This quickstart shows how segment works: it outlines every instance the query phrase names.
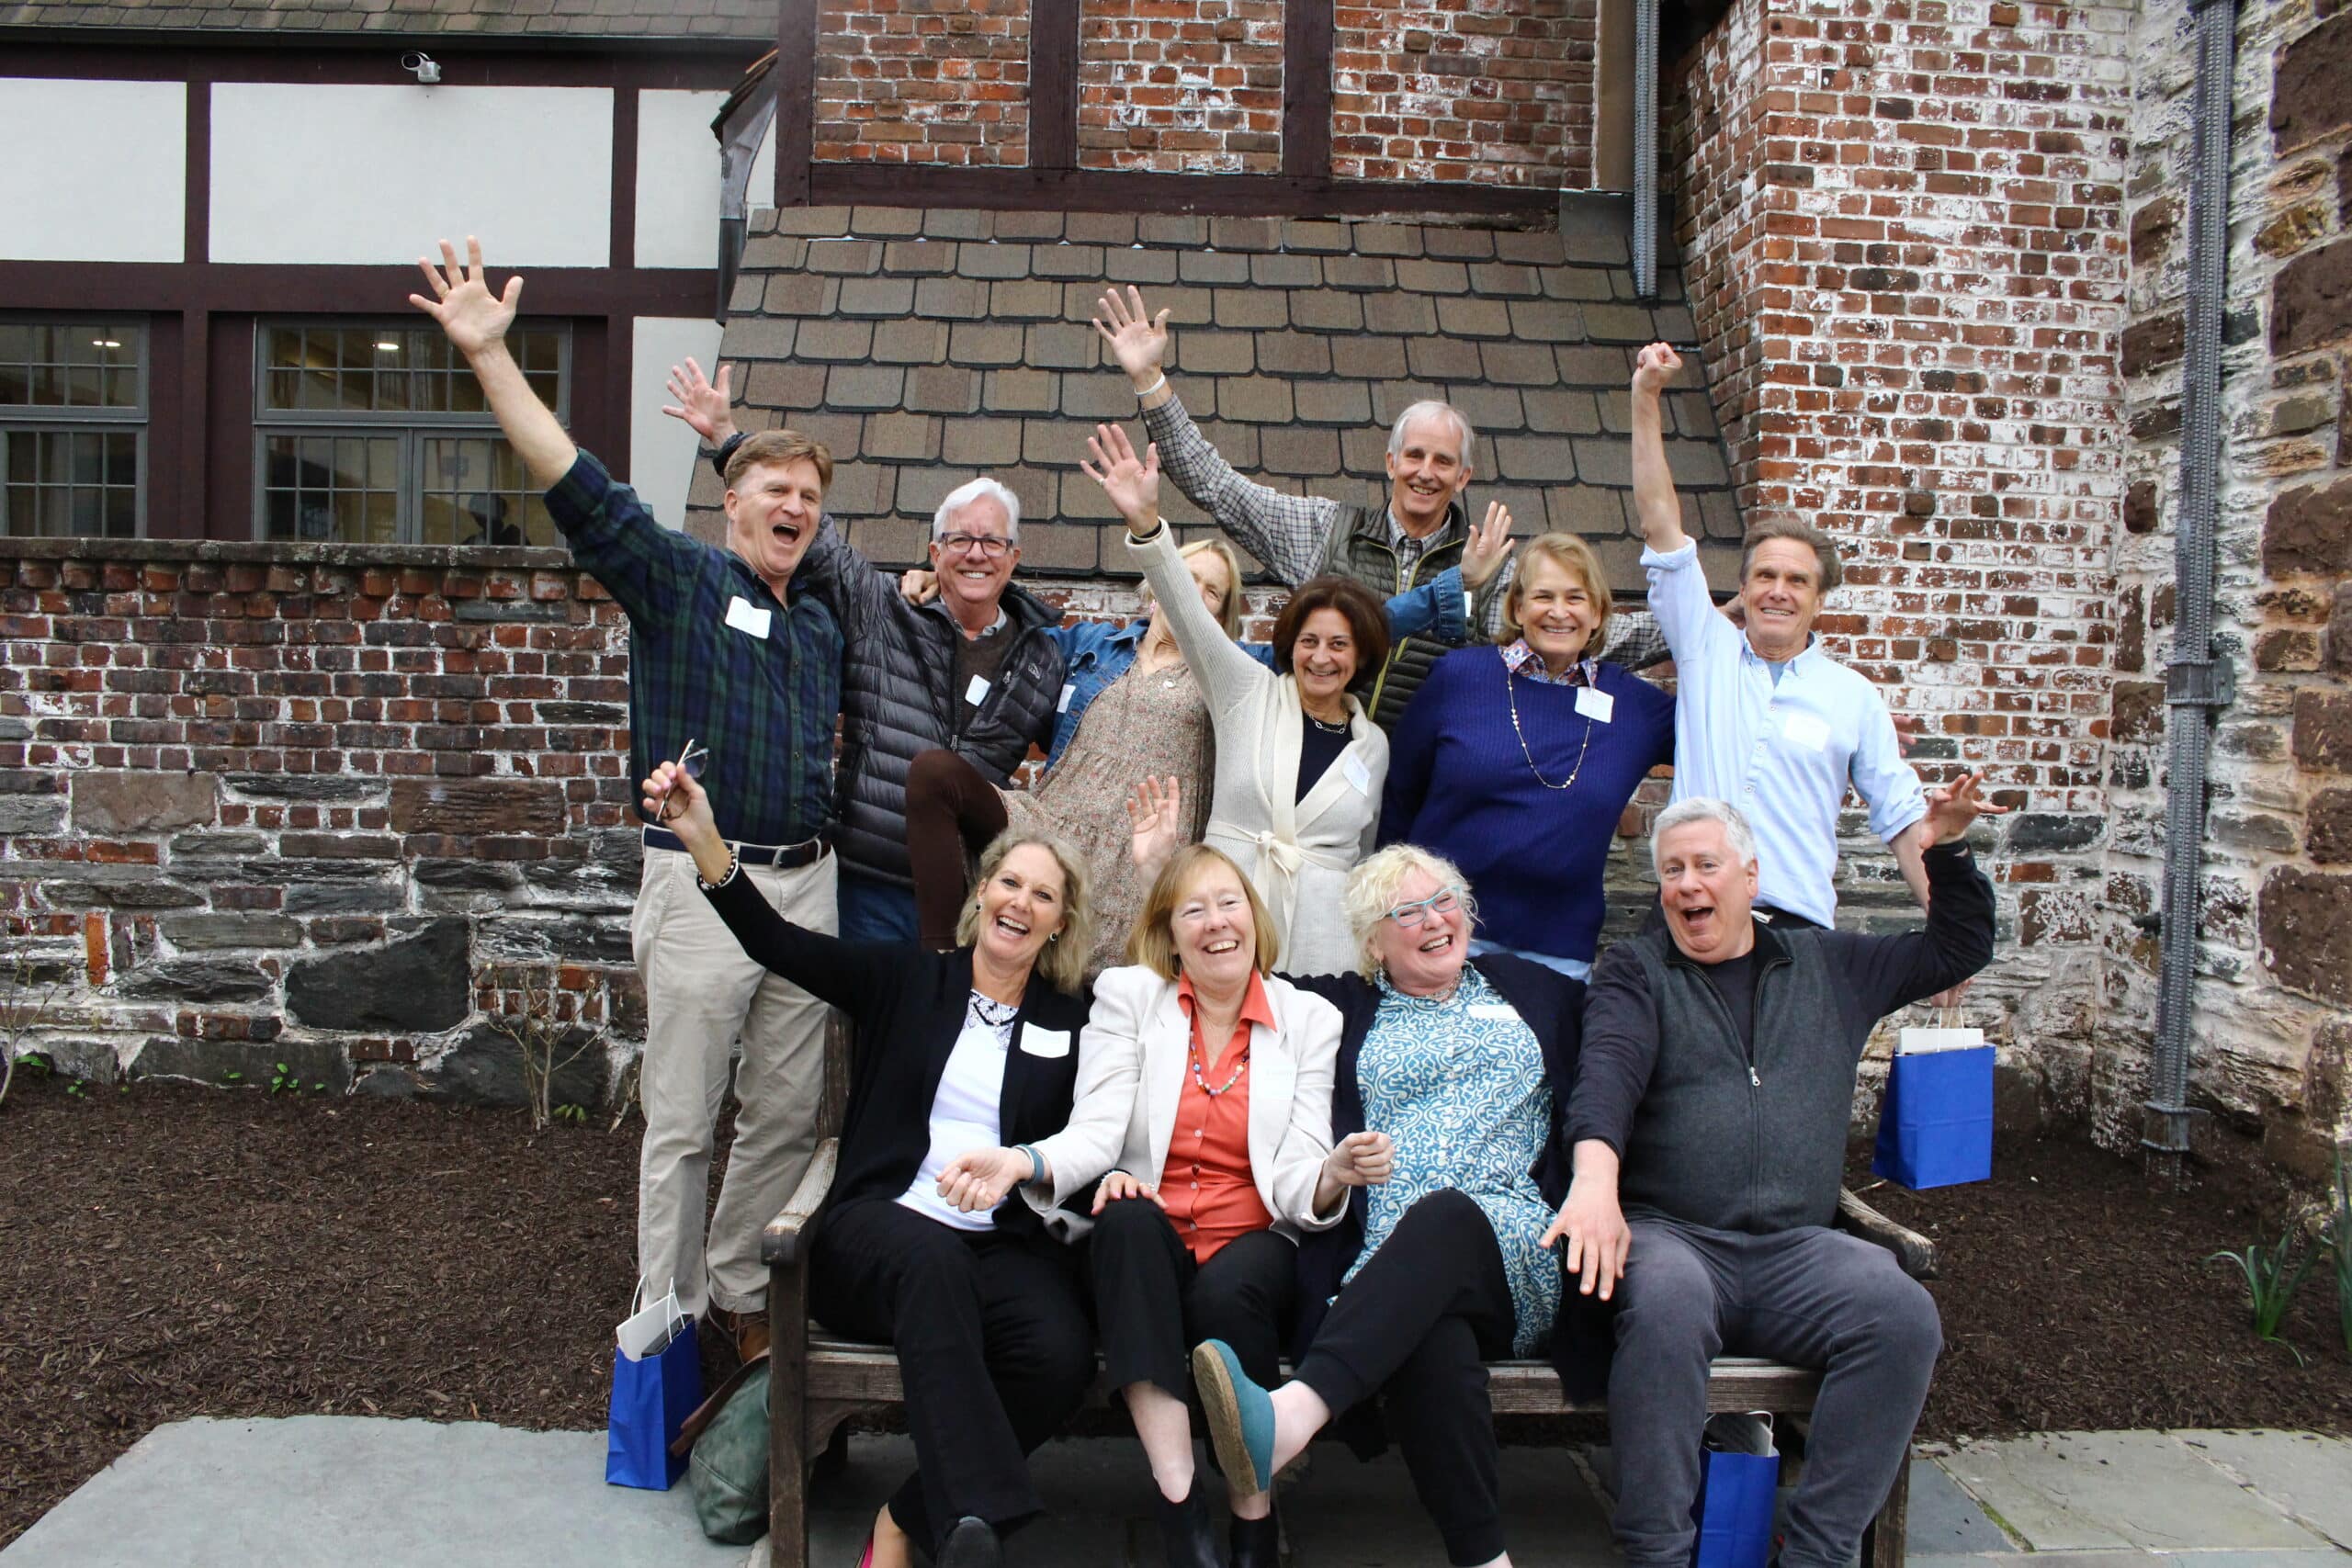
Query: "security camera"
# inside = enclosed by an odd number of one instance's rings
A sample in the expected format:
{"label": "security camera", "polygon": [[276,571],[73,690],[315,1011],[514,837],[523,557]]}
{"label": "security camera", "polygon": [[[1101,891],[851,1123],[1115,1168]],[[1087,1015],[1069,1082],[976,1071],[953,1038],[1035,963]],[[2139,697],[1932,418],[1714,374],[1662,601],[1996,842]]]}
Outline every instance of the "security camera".
{"label": "security camera", "polygon": [[413,73],[421,85],[431,85],[438,84],[441,78],[441,66],[427,55],[421,52],[413,52],[402,57],[401,63],[402,68]]}

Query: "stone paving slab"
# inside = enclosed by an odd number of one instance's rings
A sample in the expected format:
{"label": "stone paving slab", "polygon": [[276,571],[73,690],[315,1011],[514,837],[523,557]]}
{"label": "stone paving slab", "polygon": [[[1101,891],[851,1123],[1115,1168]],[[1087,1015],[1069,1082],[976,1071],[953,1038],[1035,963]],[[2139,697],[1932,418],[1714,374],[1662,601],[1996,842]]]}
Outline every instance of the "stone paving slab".
{"label": "stone paving slab", "polygon": [[2352,1443],[2308,1432],[2183,1430],[2175,1435],[2233,1477],[2339,1547],[2352,1551]]}
{"label": "stone paving slab", "polygon": [[2196,1549],[2305,1550],[2327,1546],[2325,1539],[2297,1525],[2177,1436],[2159,1432],[2043,1434],[2018,1439],[1969,1443],[1940,1461],[1994,1518],[2037,1553],[2138,1548],[2152,1552]]}
{"label": "stone paving slab", "polygon": [[2019,1549],[1971,1496],[1931,1458],[1920,1457],[1911,1461],[1906,1542],[1907,1553],[1910,1557],[2014,1552]]}
{"label": "stone paving slab", "polygon": [[738,1568],[747,1549],[707,1543],[695,1524],[686,1485],[662,1494],[604,1484],[604,1433],[519,1432],[485,1424],[304,1416],[282,1420],[186,1420],[156,1428],[0,1553],[6,1568],[252,1568],[257,1564],[376,1564],[422,1568]]}

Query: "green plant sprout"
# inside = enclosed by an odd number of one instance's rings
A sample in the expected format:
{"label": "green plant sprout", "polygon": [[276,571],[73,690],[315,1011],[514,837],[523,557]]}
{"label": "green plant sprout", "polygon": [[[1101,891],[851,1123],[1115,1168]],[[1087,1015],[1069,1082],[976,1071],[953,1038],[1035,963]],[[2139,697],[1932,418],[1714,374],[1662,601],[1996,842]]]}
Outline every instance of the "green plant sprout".
{"label": "green plant sprout", "polygon": [[2334,1182],[2334,1209],[2326,1224],[2336,1287],[2340,1325],[2347,1359],[2352,1359],[2352,1166],[2348,1166],[2345,1153],[2340,1147],[2335,1157]]}
{"label": "green plant sprout", "polygon": [[2209,1256],[2206,1262],[2227,1258],[2240,1269],[2249,1291],[2253,1325],[2259,1339],[2285,1345],[2300,1364],[2304,1360],[2300,1351],[2278,1337],[2278,1330],[2298,1288],[2316,1259],[2318,1249],[2301,1247],[2299,1229],[2290,1222],[2276,1244],[2267,1248],[2257,1242],[2242,1254],[2222,1250]]}

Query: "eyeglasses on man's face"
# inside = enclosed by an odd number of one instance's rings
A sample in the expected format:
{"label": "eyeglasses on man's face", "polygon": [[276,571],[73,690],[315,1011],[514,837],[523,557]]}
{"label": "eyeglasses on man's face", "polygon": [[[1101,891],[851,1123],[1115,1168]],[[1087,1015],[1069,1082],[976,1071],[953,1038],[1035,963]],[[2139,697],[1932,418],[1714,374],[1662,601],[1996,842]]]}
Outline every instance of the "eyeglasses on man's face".
{"label": "eyeglasses on man's face", "polygon": [[976,555],[981,558],[992,561],[1002,558],[1010,547],[1010,542],[1002,536],[973,534],[958,531],[941,535],[935,542],[943,553],[956,555]]}
{"label": "eyeglasses on man's face", "polygon": [[1401,904],[1385,911],[1385,918],[1408,930],[1417,929],[1433,919],[1450,916],[1460,908],[1460,888],[1449,886],[1441,889],[1425,899]]}

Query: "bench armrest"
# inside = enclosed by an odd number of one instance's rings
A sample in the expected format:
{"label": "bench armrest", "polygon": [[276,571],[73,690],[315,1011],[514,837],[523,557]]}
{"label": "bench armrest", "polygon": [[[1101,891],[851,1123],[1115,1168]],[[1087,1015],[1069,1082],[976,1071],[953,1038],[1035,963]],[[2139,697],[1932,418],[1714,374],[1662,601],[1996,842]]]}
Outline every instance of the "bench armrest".
{"label": "bench armrest", "polygon": [[803,1259],[805,1243],[813,1237],[816,1217],[828,1195],[836,1173],[839,1155],[839,1140],[828,1138],[820,1143],[799,1185],[788,1201],[764,1227],[761,1246],[762,1261],[770,1265],[796,1266]]}
{"label": "bench armrest", "polygon": [[1918,1280],[1937,1278],[1939,1264],[1936,1246],[1929,1238],[1893,1221],[1865,1202],[1851,1190],[1840,1189],[1836,1226],[1894,1252],[1905,1274]]}

